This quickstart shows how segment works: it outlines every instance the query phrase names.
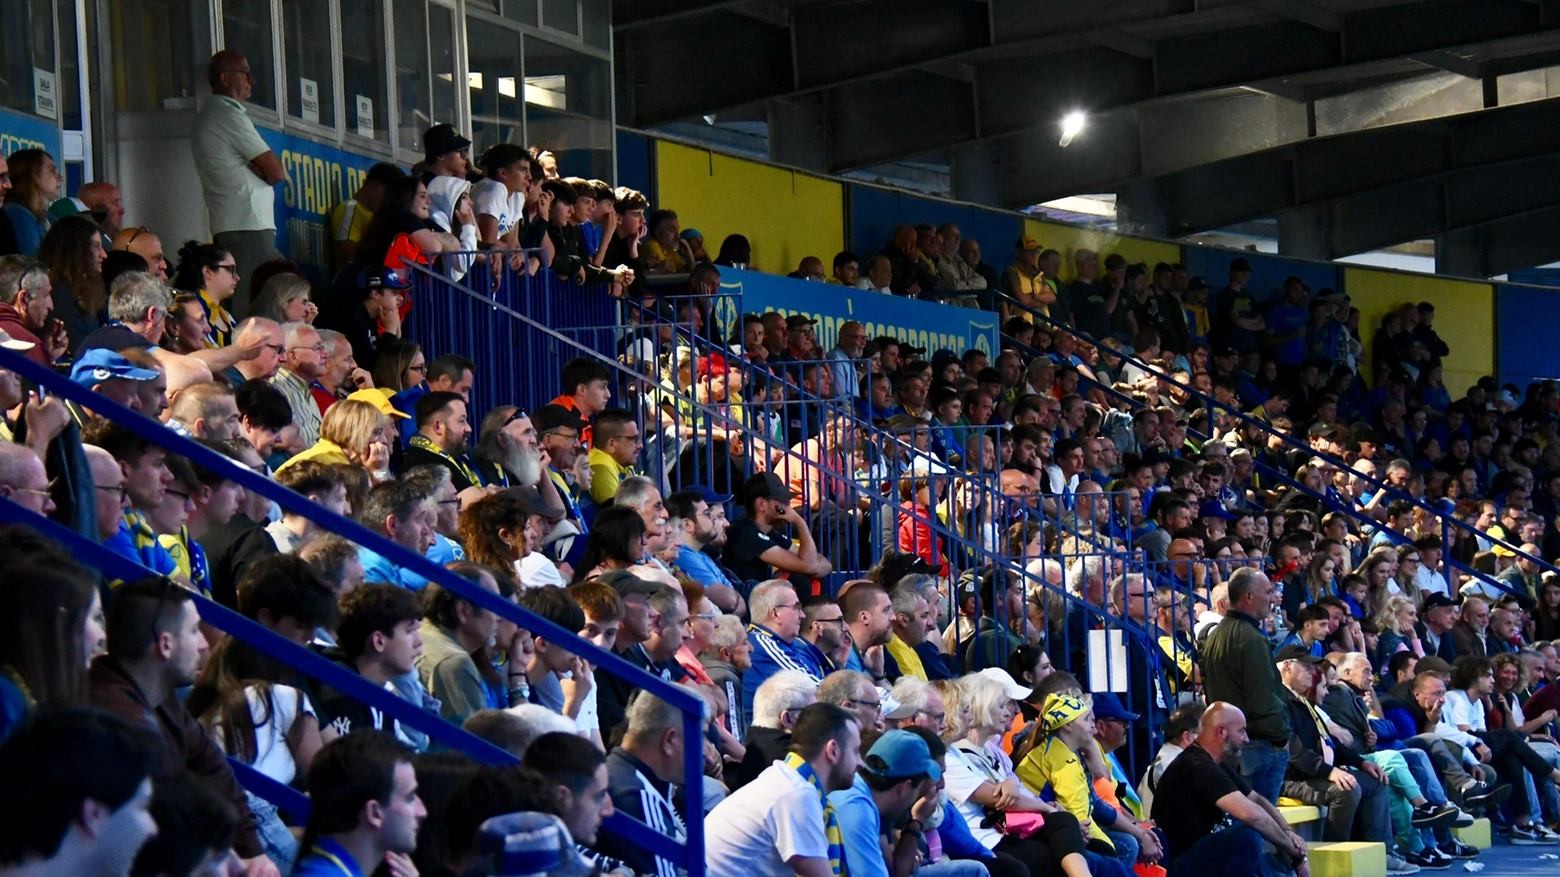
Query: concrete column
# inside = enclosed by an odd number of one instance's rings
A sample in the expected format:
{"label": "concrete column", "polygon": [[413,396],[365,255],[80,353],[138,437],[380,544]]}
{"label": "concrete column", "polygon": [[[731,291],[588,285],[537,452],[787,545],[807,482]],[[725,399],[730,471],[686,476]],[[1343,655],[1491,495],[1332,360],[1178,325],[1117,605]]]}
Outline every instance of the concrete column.
{"label": "concrete column", "polygon": [[1117,191],[1117,229],[1124,233],[1150,237],[1169,238],[1168,229],[1169,201],[1162,181],[1141,179],[1132,182]]}
{"label": "concrete column", "polygon": [[778,163],[820,173],[827,173],[829,169],[827,128],[822,95],[817,92],[803,95],[774,99],[767,102],[767,116],[770,160]]}
{"label": "concrete column", "polygon": [[963,145],[952,150],[950,165],[952,194],[954,199],[1003,209],[1003,174],[1000,143],[988,140]]}
{"label": "concrete column", "polygon": [[1282,255],[1325,261],[1333,258],[1328,243],[1330,224],[1325,204],[1283,211],[1278,214],[1278,252]]}
{"label": "concrete column", "polygon": [[1488,261],[1485,237],[1479,228],[1473,227],[1449,231],[1435,238],[1435,269],[1438,274],[1466,277],[1486,277],[1491,273],[1486,270]]}

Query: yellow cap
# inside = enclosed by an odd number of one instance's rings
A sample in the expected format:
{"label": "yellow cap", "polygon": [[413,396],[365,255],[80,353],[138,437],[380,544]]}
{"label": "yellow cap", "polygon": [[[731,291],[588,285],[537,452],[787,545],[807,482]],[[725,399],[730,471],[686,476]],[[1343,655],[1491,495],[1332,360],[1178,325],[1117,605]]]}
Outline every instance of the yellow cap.
{"label": "yellow cap", "polygon": [[410,419],[410,416],[398,410],[391,404],[389,396],[384,390],[371,388],[358,390],[348,395],[347,399],[371,404],[383,414],[404,419]]}

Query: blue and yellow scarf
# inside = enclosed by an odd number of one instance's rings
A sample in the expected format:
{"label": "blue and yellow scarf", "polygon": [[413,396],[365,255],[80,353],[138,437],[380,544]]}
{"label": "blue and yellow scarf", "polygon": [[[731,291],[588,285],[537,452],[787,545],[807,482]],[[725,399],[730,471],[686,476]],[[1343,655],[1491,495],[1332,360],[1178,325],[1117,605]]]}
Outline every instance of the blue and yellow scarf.
{"label": "blue and yellow scarf", "polygon": [[836,877],[847,877],[847,870],[844,857],[844,848],[842,831],[835,811],[827,796],[827,792],[812,766],[798,753],[789,753],[783,762],[786,766],[796,770],[798,774],[818,791],[824,809],[825,831],[828,847],[828,854],[832,870]]}

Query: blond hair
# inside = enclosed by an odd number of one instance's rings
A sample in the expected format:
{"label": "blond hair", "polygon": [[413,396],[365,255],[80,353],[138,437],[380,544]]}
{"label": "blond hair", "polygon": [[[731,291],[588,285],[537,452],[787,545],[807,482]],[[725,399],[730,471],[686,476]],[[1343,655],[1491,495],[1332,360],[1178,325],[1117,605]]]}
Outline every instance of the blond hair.
{"label": "blond hair", "polygon": [[971,674],[959,679],[959,685],[971,712],[971,726],[965,730],[967,734],[975,728],[999,726],[1003,723],[1003,711],[1010,698],[1003,684],[987,676],[976,674]]}
{"label": "blond hair", "polygon": [[374,405],[359,400],[345,399],[332,404],[324,415],[320,429],[321,438],[340,446],[344,451],[366,457],[375,432],[382,428],[388,418]]}

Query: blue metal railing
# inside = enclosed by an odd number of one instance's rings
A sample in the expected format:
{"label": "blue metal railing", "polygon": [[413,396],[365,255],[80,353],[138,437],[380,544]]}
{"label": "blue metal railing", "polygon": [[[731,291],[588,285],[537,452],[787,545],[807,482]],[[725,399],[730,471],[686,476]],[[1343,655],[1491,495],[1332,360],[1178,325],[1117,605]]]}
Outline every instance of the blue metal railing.
{"label": "blue metal railing", "polygon": [[[341,517],[224,456],[11,351],[0,349],[0,368],[8,369],[55,395],[81,405],[156,444],[280,504],[283,508],[421,575],[464,600],[567,647],[573,653],[668,702],[684,713],[684,740],[702,740],[705,703],[701,697],[650,674],[626,660],[493,593],[349,519]],[[197,594],[195,598],[203,620],[297,669],[371,705],[478,760],[494,763],[512,763],[516,759],[493,745],[370,684],[302,646],[292,643],[232,610]],[[67,546],[74,555],[112,577],[129,580],[155,574],[68,528],[0,499],[0,519],[29,526]],[[695,877],[703,874],[703,820],[688,818],[686,843],[679,843],[629,818],[616,813],[608,827],[658,856],[681,865]],[[703,775],[703,752],[697,745],[685,746],[685,776],[698,777]],[[295,798],[272,802],[285,809],[302,806]],[[253,789],[258,795],[275,789]]]}

